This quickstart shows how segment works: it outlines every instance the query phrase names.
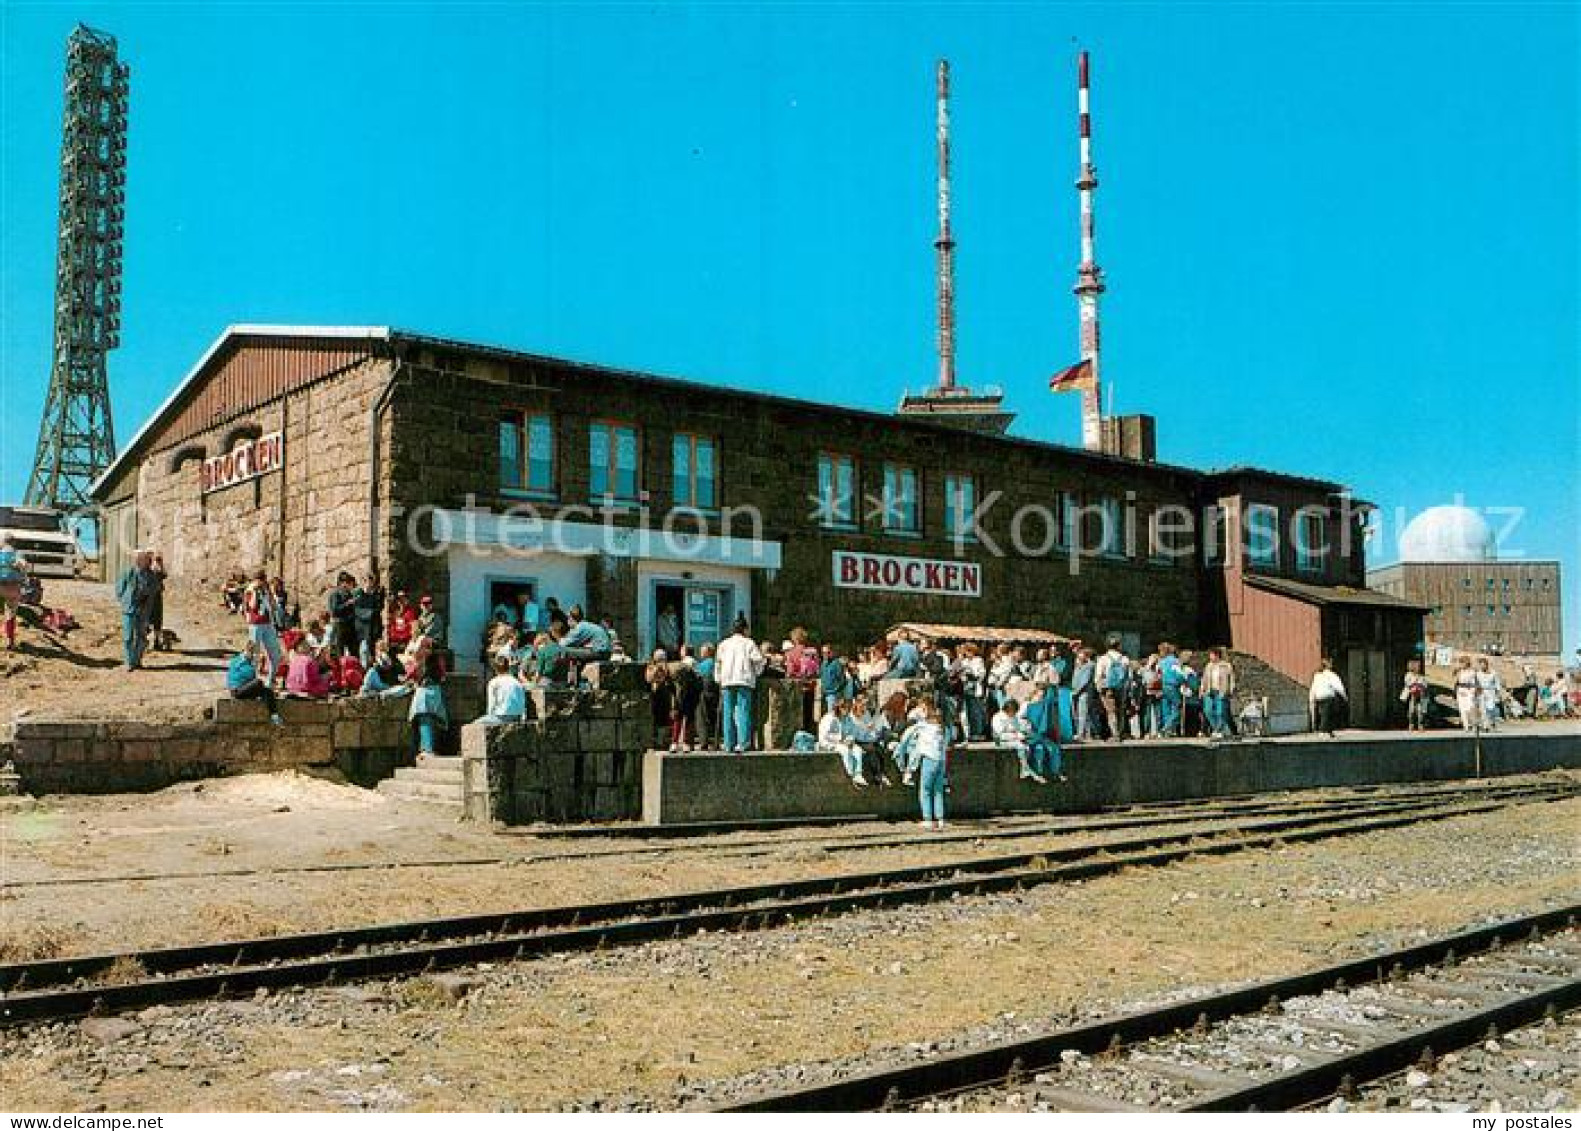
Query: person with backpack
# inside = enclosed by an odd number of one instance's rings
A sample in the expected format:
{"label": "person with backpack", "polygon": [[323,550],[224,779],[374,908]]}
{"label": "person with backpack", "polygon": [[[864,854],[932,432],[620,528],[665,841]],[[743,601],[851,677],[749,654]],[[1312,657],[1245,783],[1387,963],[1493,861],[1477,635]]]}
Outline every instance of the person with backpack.
{"label": "person with backpack", "polygon": [[1130,679],[1130,661],[1123,651],[1118,637],[1109,637],[1105,654],[1097,660],[1094,680],[1100,693],[1111,741],[1123,741],[1127,727],[1127,702]]}

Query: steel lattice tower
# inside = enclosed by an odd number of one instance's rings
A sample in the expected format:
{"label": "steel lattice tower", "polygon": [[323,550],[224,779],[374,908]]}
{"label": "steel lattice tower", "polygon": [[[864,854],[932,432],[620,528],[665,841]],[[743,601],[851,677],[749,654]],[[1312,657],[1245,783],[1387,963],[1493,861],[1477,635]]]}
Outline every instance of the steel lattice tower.
{"label": "steel lattice tower", "polygon": [[115,38],[79,24],[68,38],[61,160],[53,352],[48,394],[26,500],[29,504],[73,509],[88,504],[88,487],[112,463],[115,453],[106,357],[119,342],[129,68],[118,60]]}

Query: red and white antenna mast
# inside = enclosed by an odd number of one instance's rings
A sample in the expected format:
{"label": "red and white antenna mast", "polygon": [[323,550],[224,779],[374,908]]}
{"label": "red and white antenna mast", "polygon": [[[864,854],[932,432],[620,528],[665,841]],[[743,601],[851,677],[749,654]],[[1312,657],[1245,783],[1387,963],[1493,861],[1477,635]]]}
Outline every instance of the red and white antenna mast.
{"label": "red and white antenna mast", "polygon": [[1099,297],[1105,290],[1102,272],[1095,260],[1094,194],[1098,181],[1091,153],[1089,57],[1085,50],[1078,54],[1078,92],[1080,173],[1076,185],[1080,195],[1081,256],[1075,293],[1078,299],[1080,356],[1089,368],[1088,381],[1081,390],[1083,448],[1100,451],[1103,446],[1101,407]]}
{"label": "red and white antenna mast", "polygon": [[937,254],[937,329],[939,364],[937,388],[940,393],[952,392],[956,385],[953,251],[955,247],[950,222],[949,64],[947,60],[939,59],[937,66],[937,181],[939,233],[935,243]]}

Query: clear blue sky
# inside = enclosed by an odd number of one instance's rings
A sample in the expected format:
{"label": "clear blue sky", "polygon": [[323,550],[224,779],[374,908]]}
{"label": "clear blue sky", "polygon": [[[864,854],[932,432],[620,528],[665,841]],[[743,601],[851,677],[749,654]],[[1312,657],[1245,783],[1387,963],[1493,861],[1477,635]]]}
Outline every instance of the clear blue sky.
{"label": "clear blue sky", "polygon": [[1462,497],[1472,506],[1528,508],[1503,553],[1564,559],[1569,647],[1581,644],[1581,362],[1577,5],[870,7],[35,5],[0,2],[0,413],[0,496],[23,491],[48,369],[63,42],[78,18],[116,34],[133,71],[123,347],[111,358],[114,406],[123,442],[228,322],[376,323],[885,409],[933,375],[932,65],[941,54],[953,60],[961,376],[1005,387],[1023,434],[1076,443],[1077,399],[1044,392],[1046,375],[1075,358],[1074,38],[1093,50],[1100,260],[1109,274],[1104,347],[1119,410],[1157,414],[1162,459],[1207,466],[1245,462],[1345,481],[1392,514]]}

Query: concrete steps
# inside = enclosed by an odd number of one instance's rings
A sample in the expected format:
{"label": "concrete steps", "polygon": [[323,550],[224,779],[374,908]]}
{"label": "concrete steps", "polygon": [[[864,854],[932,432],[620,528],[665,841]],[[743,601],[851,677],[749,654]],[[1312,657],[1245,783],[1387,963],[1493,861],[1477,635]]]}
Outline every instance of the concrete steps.
{"label": "concrete steps", "polygon": [[438,757],[426,759],[422,765],[398,767],[394,777],[378,782],[377,790],[392,799],[404,802],[414,802],[444,809],[460,817],[464,803],[464,781],[461,757]]}

